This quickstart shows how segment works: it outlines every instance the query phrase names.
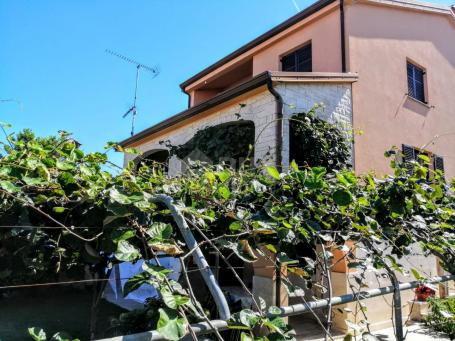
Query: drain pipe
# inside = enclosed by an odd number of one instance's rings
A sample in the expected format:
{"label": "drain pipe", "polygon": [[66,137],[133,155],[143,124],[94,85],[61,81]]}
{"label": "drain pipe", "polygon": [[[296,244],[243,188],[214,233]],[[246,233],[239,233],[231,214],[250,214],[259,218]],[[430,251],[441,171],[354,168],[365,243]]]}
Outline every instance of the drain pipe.
{"label": "drain pipe", "polygon": [[[268,72],[267,83],[267,87],[270,93],[274,96],[276,105],[275,111],[276,113],[276,164],[278,169],[282,169],[283,131],[283,99],[281,95],[273,86],[272,76],[271,72]],[[276,270],[275,283],[275,292],[276,306],[281,306],[281,264],[277,262]]]}
{"label": "drain pipe", "polygon": [[345,19],[344,4],[344,0],[340,0],[339,8],[340,10],[340,29],[341,49],[341,54],[342,72],[345,73],[346,71],[346,51],[345,30]]}
{"label": "drain pipe", "polygon": [[283,168],[282,167],[282,156],[283,134],[283,99],[277,90],[273,87],[272,76],[271,72],[269,70],[267,81],[267,88],[272,95],[274,96],[276,104],[276,110],[275,108],[277,125],[276,128],[276,164],[279,169]]}

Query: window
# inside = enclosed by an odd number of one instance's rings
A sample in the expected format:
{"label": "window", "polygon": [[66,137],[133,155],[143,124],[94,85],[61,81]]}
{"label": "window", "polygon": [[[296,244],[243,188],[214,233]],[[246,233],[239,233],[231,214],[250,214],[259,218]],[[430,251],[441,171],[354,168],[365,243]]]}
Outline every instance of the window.
{"label": "window", "polygon": [[424,81],[425,77],[425,71],[421,68],[415,65],[408,61],[407,64],[407,69],[408,91],[408,95],[413,98],[421,102],[426,103],[425,92],[425,86]]}
{"label": "window", "polygon": [[286,55],[281,58],[282,67],[282,71],[295,72],[312,72],[312,48],[311,43],[301,48],[290,53]]}
{"label": "window", "polygon": [[[433,170],[438,170],[444,173],[444,161],[443,157],[431,153],[408,145],[403,144],[402,148],[404,161],[407,162],[416,161],[422,164],[424,161],[418,155],[423,155],[427,156],[430,160],[429,168]],[[408,168],[412,169],[412,165]]]}

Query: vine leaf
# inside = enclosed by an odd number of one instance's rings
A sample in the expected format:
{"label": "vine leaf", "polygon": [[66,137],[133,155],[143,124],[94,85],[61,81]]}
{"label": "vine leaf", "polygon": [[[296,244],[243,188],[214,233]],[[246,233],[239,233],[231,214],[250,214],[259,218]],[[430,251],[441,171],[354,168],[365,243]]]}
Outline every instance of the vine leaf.
{"label": "vine leaf", "polygon": [[266,169],[270,176],[278,180],[280,180],[280,174],[276,167],[272,166],[267,166]]}
{"label": "vine leaf", "polygon": [[411,268],[410,270],[412,274],[417,281],[421,281],[424,280],[424,277],[420,275],[420,274],[415,268]]}
{"label": "vine leaf", "polygon": [[242,332],[241,335],[240,341],[254,341],[254,338],[250,335],[244,332]]}
{"label": "vine leaf", "polygon": [[130,262],[134,261],[139,258],[141,257],[139,250],[125,240],[120,240],[118,244],[117,245],[117,249],[115,253],[115,257],[119,260],[122,261],[130,261]]}
{"label": "vine leaf", "polygon": [[247,240],[243,240],[238,242],[237,243],[221,239],[218,242],[221,246],[231,250],[241,259],[246,262],[251,263],[255,262],[257,259]]}
{"label": "vine leaf", "polygon": [[38,341],[46,341],[47,339],[47,337],[45,331],[36,327],[31,327],[27,329],[30,336],[31,336],[33,340]]}
{"label": "vine leaf", "polygon": [[277,257],[277,259],[282,265],[297,264],[298,264],[298,260],[294,260],[290,258],[289,258],[287,254],[283,252],[280,252]]}
{"label": "vine leaf", "polygon": [[142,272],[130,278],[125,284],[123,288],[123,296],[125,297],[130,293],[136,290],[144,284],[149,282],[150,276],[150,275],[145,272]]}
{"label": "vine leaf", "polygon": [[156,222],[151,225],[146,231],[147,235],[154,240],[162,241],[163,240],[168,239],[171,237],[172,233],[172,225],[161,222]]}
{"label": "vine leaf", "polygon": [[168,289],[161,289],[160,292],[162,298],[164,303],[166,304],[166,306],[172,309],[178,309],[180,306],[188,304],[190,300],[189,297],[177,294],[175,294],[171,293]]}
{"label": "vine leaf", "polygon": [[175,310],[164,308],[160,308],[159,311],[160,317],[157,324],[157,329],[160,334],[164,337],[169,340],[176,341],[183,337],[186,333],[186,323],[184,319],[179,317],[179,316]]}
{"label": "vine leaf", "polygon": [[127,230],[116,230],[111,234],[113,242],[117,243],[121,241],[122,240],[127,240],[135,236],[135,231],[131,229]]}
{"label": "vine leaf", "polygon": [[230,190],[225,186],[220,186],[217,191],[217,192],[223,199],[228,200],[230,198],[231,194]]}
{"label": "vine leaf", "polygon": [[336,204],[340,206],[348,206],[353,200],[352,195],[349,191],[341,189],[337,190],[333,193],[333,198]]}
{"label": "vine leaf", "polygon": [[4,190],[10,193],[15,193],[20,191],[20,188],[11,182],[6,180],[2,180],[4,181],[0,181],[0,187]]}
{"label": "vine leaf", "polygon": [[249,309],[245,309],[239,312],[239,319],[242,324],[250,328],[253,328],[260,320],[260,316],[255,312]]}

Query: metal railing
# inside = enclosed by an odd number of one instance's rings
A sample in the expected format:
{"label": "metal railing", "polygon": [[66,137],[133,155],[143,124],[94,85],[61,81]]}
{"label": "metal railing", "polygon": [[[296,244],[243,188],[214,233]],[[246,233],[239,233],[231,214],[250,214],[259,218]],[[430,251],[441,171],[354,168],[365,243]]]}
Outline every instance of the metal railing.
{"label": "metal railing", "polygon": [[[362,300],[393,293],[395,289],[394,286],[383,287],[335,297],[329,300],[327,299],[316,300],[303,304],[297,304],[286,307],[280,307],[281,311],[280,317],[285,317],[299,315],[314,310],[321,309],[327,307],[329,303],[333,306],[350,303],[355,301]],[[158,331],[149,331],[140,333],[103,339],[97,341],[145,341],[166,340]],[[206,322],[192,324],[191,327],[197,335],[201,335],[213,332],[213,327],[220,331],[228,329],[228,323],[224,320],[212,320],[210,324]],[[427,282],[433,284],[446,282],[451,280],[455,280],[455,275],[447,275],[443,276],[430,278]],[[414,281],[400,284],[398,290],[403,291],[416,288],[422,283],[418,281]],[[186,340],[187,338],[182,339]]]}

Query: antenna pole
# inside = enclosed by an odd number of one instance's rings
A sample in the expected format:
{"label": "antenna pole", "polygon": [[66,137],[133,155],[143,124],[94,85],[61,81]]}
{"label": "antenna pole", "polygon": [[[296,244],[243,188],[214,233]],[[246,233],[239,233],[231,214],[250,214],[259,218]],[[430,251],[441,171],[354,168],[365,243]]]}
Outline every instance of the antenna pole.
{"label": "antenna pole", "polygon": [[139,71],[141,67],[142,66],[138,65],[137,64],[136,71],[135,90],[134,95],[133,110],[132,115],[132,119],[131,136],[135,135],[134,134],[135,117],[137,112],[136,105],[137,95],[138,85]]}
{"label": "antenna pole", "polygon": [[134,135],[134,131],[135,119],[137,114],[136,101],[137,103],[138,81],[140,68],[153,74],[154,79],[159,73],[159,69],[156,67],[154,68],[140,63],[113,51],[106,49],[105,52],[117,57],[123,60],[136,66],[136,77],[135,82],[134,99],[133,106],[121,117],[126,118],[130,113],[132,117],[131,134],[132,137]]}

